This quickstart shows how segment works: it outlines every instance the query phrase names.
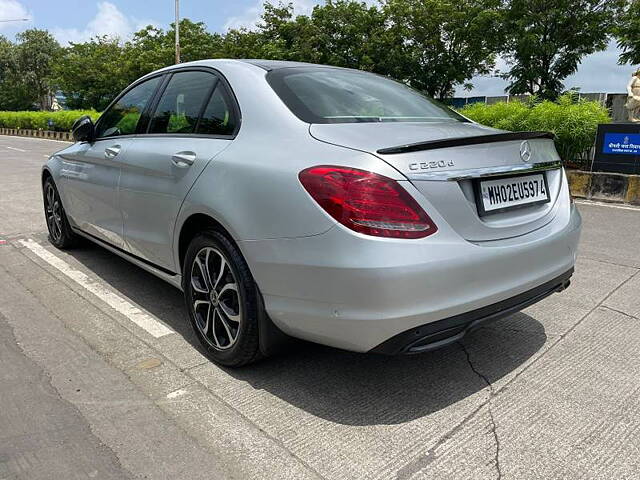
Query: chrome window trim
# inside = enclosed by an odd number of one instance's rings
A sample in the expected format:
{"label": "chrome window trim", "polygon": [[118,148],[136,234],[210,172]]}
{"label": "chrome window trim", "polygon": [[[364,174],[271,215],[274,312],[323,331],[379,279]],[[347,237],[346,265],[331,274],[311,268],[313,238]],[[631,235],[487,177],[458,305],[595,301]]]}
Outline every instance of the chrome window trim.
{"label": "chrome window trim", "polygon": [[[107,140],[134,138],[198,138],[209,139],[234,140],[236,136],[224,135],[190,133],[180,133],[158,134],[137,133],[139,134],[131,134],[127,135],[103,137],[95,140],[92,142],[95,143]],[[82,143],[90,143],[88,142],[79,142]]]}

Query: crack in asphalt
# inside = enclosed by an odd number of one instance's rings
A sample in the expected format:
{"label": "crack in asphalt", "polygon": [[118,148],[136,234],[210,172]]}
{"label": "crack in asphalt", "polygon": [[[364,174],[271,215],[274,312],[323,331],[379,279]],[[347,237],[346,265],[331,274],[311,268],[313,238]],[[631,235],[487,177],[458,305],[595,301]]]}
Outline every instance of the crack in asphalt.
{"label": "crack in asphalt", "polygon": [[626,317],[636,320],[640,320],[640,317],[630,314],[615,308],[605,305],[600,305],[600,308],[603,308],[620,314]]}
{"label": "crack in asphalt", "polygon": [[489,389],[489,397],[485,404],[486,404],[491,422],[491,431],[493,435],[495,443],[495,451],[494,462],[498,480],[501,480],[502,476],[500,461],[500,441],[497,432],[496,423],[492,409],[492,398],[497,394],[494,390],[493,386],[488,377],[479,371],[472,362],[469,352],[463,343],[459,342],[458,343],[465,354],[468,363],[472,371],[480,378],[484,381]]}
{"label": "crack in asphalt", "polygon": [[467,350],[459,341],[458,343],[466,355],[470,367],[487,385],[490,389],[490,395],[487,401],[483,402],[440,438],[436,444],[425,453],[419,456],[400,469],[396,476],[396,480],[405,480],[425,468],[435,460],[437,449],[449,440],[467,424],[484,406],[488,404],[494,437],[496,441],[496,467],[500,478],[501,470],[499,470],[498,457],[500,444],[495,427],[495,421],[490,405],[490,400],[506,389],[543,358],[568,336],[592,313],[599,307],[610,308],[605,306],[604,302],[625,285],[640,274],[640,270],[636,269],[636,271],[617,286],[588,311],[570,328],[554,340],[548,348],[505,383],[500,390],[496,391],[486,377],[478,372],[471,361]]}
{"label": "crack in asphalt", "polygon": [[496,454],[494,458],[498,474],[498,478],[501,479],[501,472],[498,458],[500,447],[499,440],[497,436],[495,419],[494,419],[490,403],[491,398],[499,393],[494,391],[493,386],[485,376],[476,370],[470,359],[467,349],[459,341],[458,343],[466,356],[466,359],[472,370],[486,385],[490,391],[489,398],[481,403],[458,423],[438,440],[433,446],[410,462],[399,469],[396,475],[396,480],[407,480],[412,477],[415,473],[419,472],[427,467],[436,460],[437,456],[436,452],[440,447],[456,435],[472,419],[486,406],[488,406],[490,417],[492,424],[492,431],[496,444]]}

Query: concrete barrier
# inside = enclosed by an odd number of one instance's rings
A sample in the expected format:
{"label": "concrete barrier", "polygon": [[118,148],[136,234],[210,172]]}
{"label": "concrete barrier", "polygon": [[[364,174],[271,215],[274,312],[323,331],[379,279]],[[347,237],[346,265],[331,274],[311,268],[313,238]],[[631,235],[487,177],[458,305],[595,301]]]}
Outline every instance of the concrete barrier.
{"label": "concrete barrier", "polygon": [[577,170],[566,170],[572,196],[578,198],[582,198],[599,201],[627,203],[636,205],[640,205],[640,176],[614,173],[596,172],[589,172]]}
{"label": "concrete barrier", "polygon": [[17,129],[0,127],[0,135],[22,136],[64,141],[73,142],[73,138],[70,132],[66,132],[42,130],[22,129]]}

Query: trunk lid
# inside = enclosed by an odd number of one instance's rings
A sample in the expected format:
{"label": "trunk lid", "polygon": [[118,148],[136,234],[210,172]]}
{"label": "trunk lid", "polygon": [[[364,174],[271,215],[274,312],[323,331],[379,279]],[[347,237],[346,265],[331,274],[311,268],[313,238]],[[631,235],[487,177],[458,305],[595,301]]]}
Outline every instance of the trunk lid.
{"label": "trunk lid", "polygon": [[[317,140],[374,154],[405,175],[427,199],[453,229],[465,239],[478,242],[515,237],[540,228],[553,219],[563,177],[553,139],[534,134],[513,134],[471,123],[446,121],[438,123],[383,123],[315,124],[310,125],[310,134]],[[521,175],[533,169],[540,169],[546,177],[550,199],[548,203],[527,206],[483,216],[478,211],[475,191],[478,179],[490,176]],[[521,149],[526,141],[529,154],[526,162],[521,155]]]}

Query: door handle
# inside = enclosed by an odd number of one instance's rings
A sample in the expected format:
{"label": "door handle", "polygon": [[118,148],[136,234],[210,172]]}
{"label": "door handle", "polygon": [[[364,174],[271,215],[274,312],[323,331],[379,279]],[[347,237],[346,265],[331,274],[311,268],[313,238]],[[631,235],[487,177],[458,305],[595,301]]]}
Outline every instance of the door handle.
{"label": "door handle", "polygon": [[106,147],[104,155],[106,159],[112,159],[116,157],[119,153],[121,149],[121,145],[114,145],[110,147]]}
{"label": "door handle", "polygon": [[174,154],[171,159],[173,164],[179,167],[187,167],[193,164],[196,158],[196,153],[189,151],[183,151]]}

